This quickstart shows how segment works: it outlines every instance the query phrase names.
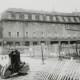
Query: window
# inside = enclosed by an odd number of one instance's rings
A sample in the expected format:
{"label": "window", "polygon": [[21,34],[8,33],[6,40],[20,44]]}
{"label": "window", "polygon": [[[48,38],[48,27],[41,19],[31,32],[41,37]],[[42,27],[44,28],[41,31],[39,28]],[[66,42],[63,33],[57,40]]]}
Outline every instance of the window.
{"label": "window", "polygon": [[16,19],[19,19],[19,14],[16,14]]}
{"label": "window", "polygon": [[62,16],[58,16],[59,21],[63,21],[62,22],[64,21]]}
{"label": "window", "polygon": [[17,37],[19,37],[19,32],[17,32]]}
{"label": "window", "polygon": [[34,31],[33,33],[33,37],[36,37],[36,33]]}
{"label": "window", "polygon": [[70,17],[70,21],[72,22],[76,22],[74,20],[74,17]]}
{"label": "window", "polygon": [[49,37],[51,37],[51,32],[49,32]]}
{"label": "window", "polygon": [[26,37],[28,37],[28,32],[26,32]]}
{"label": "window", "polygon": [[7,42],[7,45],[11,46],[12,44],[13,46],[13,42]]}
{"label": "window", "polygon": [[27,40],[25,43],[25,46],[29,46],[30,44],[29,40],[28,42]]}
{"label": "window", "polygon": [[68,17],[64,17],[64,20],[67,22],[69,22],[69,18]]}
{"label": "window", "polygon": [[76,37],[77,36],[75,31],[74,33],[74,37]]}
{"label": "window", "polygon": [[43,20],[43,16],[41,15],[39,15],[39,19],[42,20]]}
{"label": "window", "polygon": [[35,16],[36,15],[32,14],[32,20],[35,20]]}
{"label": "window", "polygon": [[22,14],[19,14],[19,18],[23,19],[24,18],[24,14],[20,13]]}
{"label": "window", "polygon": [[79,18],[77,17],[75,17],[75,20],[78,22],[80,22]]}
{"label": "window", "polygon": [[70,37],[70,32],[68,30],[68,37]]}
{"label": "window", "polygon": [[56,44],[58,44],[58,41],[50,41],[50,43],[51,45]]}
{"label": "window", "polygon": [[53,16],[53,21],[57,21],[56,18],[56,16]]}
{"label": "window", "polygon": [[77,33],[77,37],[80,37],[80,33],[78,31]]}
{"label": "window", "polygon": [[60,36],[59,35],[56,31],[56,37]]}
{"label": "window", "polygon": [[8,32],[9,37],[11,37],[11,32]]}
{"label": "window", "polygon": [[20,46],[20,42],[15,42],[16,47],[17,46]]}
{"label": "window", "polygon": [[44,37],[44,33],[42,31],[41,33],[41,37]]}
{"label": "window", "polygon": [[28,19],[28,14],[25,14],[24,17],[26,19]]}
{"label": "window", "polygon": [[8,20],[9,19],[11,19],[11,13],[7,13]]}
{"label": "window", "polygon": [[42,44],[46,45],[46,42],[44,41],[40,41],[40,44]]}
{"label": "window", "polygon": [[37,45],[38,43],[37,42],[33,42],[33,45]]}
{"label": "window", "polygon": [[46,16],[46,20],[49,21],[50,19],[50,17],[48,16]]}

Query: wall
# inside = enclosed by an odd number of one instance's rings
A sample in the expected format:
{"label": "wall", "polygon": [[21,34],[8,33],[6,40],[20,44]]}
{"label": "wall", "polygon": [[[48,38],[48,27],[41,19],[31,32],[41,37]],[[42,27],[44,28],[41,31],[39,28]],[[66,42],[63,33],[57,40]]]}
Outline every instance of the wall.
{"label": "wall", "polygon": [[16,22],[12,21],[14,22],[10,21],[4,21],[3,24],[3,30],[4,28],[3,32],[3,36],[4,38],[8,37],[9,39],[8,32],[11,32],[11,37],[16,38],[17,36],[17,32],[19,32],[20,36],[18,37],[23,37],[23,23],[21,22]]}
{"label": "wall", "polygon": [[[12,21],[3,21],[3,37],[6,38],[14,38],[19,39],[20,38],[24,38],[24,35],[26,39],[28,37],[29,38],[33,38],[34,37],[39,38],[43,37],[46,38],[50,38],[48,37],[54,38],[58,37],[59,38],[66,38],[71,37],[72,38],[76,37],[80,37],[80,31],[75,30],[67,29],[65,24],[60,24],[56,23],[58,24],[54,23],[46,23],[32,22],[26,22]],[[73,27],[73,24],[68,24],[69,27]],[[8,32],[11,32],[11,37],[9,37]],[[76,29],[77,27],[78,26],[79,28],[80,25],[79,25],[75,25]],[[19,37],[17,37],[17,32],[19,32]],[[28,35],[26,35],[26,32],[28,32]]]}

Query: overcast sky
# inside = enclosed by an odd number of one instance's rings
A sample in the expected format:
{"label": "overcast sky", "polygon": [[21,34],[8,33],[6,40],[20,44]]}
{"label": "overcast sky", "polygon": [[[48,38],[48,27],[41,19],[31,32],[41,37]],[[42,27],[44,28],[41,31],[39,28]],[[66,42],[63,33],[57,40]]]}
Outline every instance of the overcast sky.
{"label": "overcast sky", "polygon": [[52,10],[59,12],[74,12],[76,9],[79,13],[80,11],[80,0],[0,0],[0,13],[7,9],[8,8],[21,8],[31,10],[37,10],[41,11],[39,10],[48,11],[54,11]]}

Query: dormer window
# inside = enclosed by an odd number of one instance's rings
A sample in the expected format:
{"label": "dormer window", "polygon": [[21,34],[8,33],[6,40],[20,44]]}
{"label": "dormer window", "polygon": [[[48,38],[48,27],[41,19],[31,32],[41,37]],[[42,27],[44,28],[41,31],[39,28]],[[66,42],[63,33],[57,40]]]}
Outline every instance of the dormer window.
{"label": "dormer window", "polygon": [[26,19],[28,19],[28,14],[25,14],[24,17]]}
{"label": "dormer window", "polygon": [[35,20],[35,16],[36,15],[32,14],[32,20]]}
{"label": "dormer window", "polygon": [[20,14],[16,13],[16,19],[19,19],[19,15]]}
{"label": "dormer window", "polygon": [[74,19],[74,17],[70,17],[71,22],[75,22]]}
{"label": "dormer window", "polygon": [[63,21],[62,22],[64,21],[62,16],[58,16],[59,21]]}
{"label": "dormer window", "polygon": [[50,19],[50,17],[48,16],[46,16],[46,20],[49,21]]}
{"label": "dormer window", "polygon": [[57,21],[56,18],[56,16],[53,16],[53,21]]}
{"label": "dormer window", "polygon": [[9,19],[11,19],[11,13],[7,13],[8,20]]}
{"label": "dormer window", "polygon": [[68,17],[64,17],[64,20],[67,22],[69,22],[69,18]]}
{"label": "dormer window", "polygon": [[42,20],[43,20],[43,16],[41,15],[39,15],[39,19]]}

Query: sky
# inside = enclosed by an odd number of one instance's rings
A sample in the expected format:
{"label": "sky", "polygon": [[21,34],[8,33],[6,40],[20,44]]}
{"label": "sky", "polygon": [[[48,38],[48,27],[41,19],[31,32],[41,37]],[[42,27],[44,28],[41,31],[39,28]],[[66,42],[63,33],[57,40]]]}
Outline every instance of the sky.
{"label": "sky", "polygon": [[22,8],[28,10],[32,10],[45,11],[50,11],[48,12],[52,11],[61,12],[70,13],[75,11],[80,12],[80,0],[0,0],[0,13],[1,13],[7,9],[10,8]]}

